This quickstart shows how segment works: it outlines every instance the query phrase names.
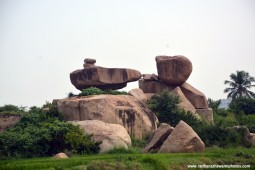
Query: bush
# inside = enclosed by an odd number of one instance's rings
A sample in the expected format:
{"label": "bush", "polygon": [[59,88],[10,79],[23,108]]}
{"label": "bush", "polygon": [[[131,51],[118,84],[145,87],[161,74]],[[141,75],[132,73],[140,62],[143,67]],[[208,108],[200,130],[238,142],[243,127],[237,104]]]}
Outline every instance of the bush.
{"label": "bush", "polygon": [[247,98],[240,98],[242,97],[234,99],[230,104],[229,107],[235,114],[239,114],[243,113],[247,115],[251,114],[255,114],[255,99]]}
{"label": "bush", "polygon": [[180,102],[180,100],[178,96],[176,96],[170,95],[168,91],[164,91],[158,95],[155,95],[148,101],[148,105],[151,110],[156,114],[160,123],[167,123],[171,125],[172,126],[176,126],[179,122],[181,120],[185,121],[187,123],[192,126],[194,126],[201,123],[201,121],[197,120],[192,114],[191,112],[186,112],[178,107],[178,105]]}
{"label": "bush", "polygon": [[[22,157],[28,157],[51,156],[59,152],[62,152],[66,150],[70,151],[74,153],[95,153],[99,151],[98,143],[93,143],[91,140],[91,136],[86,135],[80,128],[69,123],[63,122],[58,119],[58,114],[53,110],[54,106],[48,103],[47,107],[51,106],[48,112],[44,113],[41,109],[34,107],[30,109],[29,113],[24,114],[20,120],[17,124],[11,127],[4,132],[0,134],[0,155],[3,157],[11,157],[15,156]],[[36,113],[35,111],[40,111]]]}
{"label": "bush", "polygon": [[0,107],[0,114],[16,114],[20,115],[26,112],[26,107],[20,107],[13,105],[8,104],[10,105],[5,105]]}
{"label": "bush", "polygon": [[94,87],[90,87],[90,88],[83,89],[81,93],[80,92],[79,96],[83,96],[96,95],[105,94],[120,95],[124,95],[128,94],[127,92],[123,91],[112,90],[110,89],[104,91],[98,88]]}

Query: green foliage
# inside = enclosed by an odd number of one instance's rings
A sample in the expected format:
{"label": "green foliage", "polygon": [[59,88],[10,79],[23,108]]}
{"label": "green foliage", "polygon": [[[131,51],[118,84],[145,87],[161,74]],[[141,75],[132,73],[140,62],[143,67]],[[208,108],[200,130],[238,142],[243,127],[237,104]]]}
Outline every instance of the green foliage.
{"label": "green foliage", "polygon": [[208,99],[208,103],[209,107],[213,109],[213,111],[219,110],[218,109],[218,108],[221,102],[221,100],[218,100],[214,101],[213,99],[209,98]]}
{"label": "green foliage", "polygon": [[228,80],[227,79],[224,83],[230,86],[223,91],[226,93],[228,93],[228,98],[236,99],[236,98],[240,97],[255,98],[255,93],[249,90],[247,90],[255,86],[255,85],[251,83],[253,83],[255,82],[255,78],[249,75],[249,73],[244,71],[236,71],[236,75],[235,73],[232,73],[230,76],[230,81]]}
{"label": "green foliage", "polygon": [[90,87],[90,88],[83,89],[81,93],[80,92],[79,96],[83,96],[96,95],[105,94],[120,95],[127,95],[128,93],[124,91],[110,90],[112,89],[106,90],[104,91],[98,88],[94,87]]}
{"label": "green foliage", "polygon": [[176,126],[179,122],[181,119],[190,125],[196,125],[202,123],[194,117],[191,112],[186,112],[178,107],[179,102],[180,104],[180,99],[176,96],[170,95],[168,91],[164,91],[158,95],[154,95],[148,102],[148,105],[151,110],[156,113],[157,116],[160,123],[167,123],[171,125],[172,126]]}
{"label": "green foliage", "polygon": [[18,114],[20,115],[26,112],[26,107],[20,107],[13,105],[8,104],[10,105],[5,105],[0,107],[0,114]]}
{"label": "green foliage", "polygon": [[211,125],[209,126],[202,126],[198,129],[196,129],[196,131],[201,139],[205,142],[206,147],[214,146],[225,147],[234,147],[246,144],[242,143],[243,136],[242,136],[243,134],[236,131],[236,130],[228,128],[224,128],[216,125]]}
{"label": "green foliage", "polygon": [[[4,132],[0,134],[0,155],[3,157],[11,157],[15,156],[22,157],[29,157],[50,156],[59,152],[63,152],[64,150],[68,150],[74,153],[95,153],[99,151],[98,143],[93,143],[91,140],[91,136],[86,135],[80,128],[69,123],[63,122],[58,119],[58,114],[55,106],[47,102],[41,109],[34,107],[30,108],[29,112],[23,115],[18,123],[8,129]],[[46,111],[43,110],[47,107]]]}
{"label": "green foliage", "polygon": [[245,98],[237,98],[231,102],[229,106],[229,107],[235,114],[239,114],[243,113],[247,115],[250,114],[255,114],[255,99]]}

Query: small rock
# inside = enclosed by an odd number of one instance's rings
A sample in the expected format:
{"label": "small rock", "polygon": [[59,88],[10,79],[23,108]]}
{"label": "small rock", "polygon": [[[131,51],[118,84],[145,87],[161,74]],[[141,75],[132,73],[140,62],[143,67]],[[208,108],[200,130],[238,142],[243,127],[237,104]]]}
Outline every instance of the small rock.
{"label": "small rock", "polygon": [[95,64],[96,63],[96,59],[89,58],[85,58],[84,61],[85,63],[90,64]]}
{"label": "small rock", "polygon": [[68,156],[64,153],[59,153],[55,155],[54,154],[53,158],[68,158]]}

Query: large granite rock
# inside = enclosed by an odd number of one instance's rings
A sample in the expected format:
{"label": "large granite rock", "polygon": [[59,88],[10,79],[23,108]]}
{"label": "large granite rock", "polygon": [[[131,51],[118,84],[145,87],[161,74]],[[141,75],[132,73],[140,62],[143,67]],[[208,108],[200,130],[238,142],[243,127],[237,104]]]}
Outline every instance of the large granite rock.
{"label": "large granite rock", "polygon": [[[171,95],[178,96],[181,101],[178,105],[178,107],[184,109],[185,111],[189,111],[193,113],[197,112],[196,111],[196,110],[192,104],[190,102],[185,96],[181,90],[180,87],[177,86],[175,89],[170,92]],[[196,116],[198,116],[197,114]]]}
{"label": "large granite rock", "polygon": [[192,65],[191,61],[187,58],[183,56],[157,56],[156,59],[157,68],[159,80],[171,85],[180,85],[184,83],[189,77],[192,71]]}
{"label": "large granite rock", "polygon": [[103,153],[108,151],[114,148],[125,148],[127,149],[130,145],[131,147],[131,139],[125,128],[123,126],[116,124],[111,124],[107,123],[97,120],[85,120],[83,121],[70,121],[71,123],[75,125],[79,125],[81,129],[82,129],[88,134],[92,135],[93,140],[96,142],[103,142],[99,145],[100,149],[100,153]]}
{"label": "large granite rock", "polygon": [[82,90],[91,87],[95,87],[99,88],[103,90],[108,89],[120,89],[126,86],[128,82],[136,81],[140,79],[141,78],[141,74],[139,71],[131,69],[119,68],[107,68],[96,66],[95,67],[95,62],[97,62],[93,59],[85,59],[84,68],[84,69],[77,70],[70,73],[70,78],[71,82],[77,89]]}
{"label": "large granite rock", "polygon": [[213,123],[213,112],[212,108],[208,108],[206,109],[196,109],[196,113],[205,120],[205,121],[209,123]]}
{"label": "large granite rock", "polygon": [[147,101],[147,97],[144,93],[140,88],[135,88],[137,89],[133,89],[128,92],[131,96],[133,96],[138,100],[145,103]]}
{"label": "large granite rock", "polygon": [[150,141],[142,151],[142,153],[155,152],[157,152],[166,139],[170,134],[173,130],[174,128],[169,125],[165,123],[162,123],[159,127],[154,133]]}
{"label": "large granite rock", "polygon": [[180,85],[180,87],[182,91],[186,97],[196,109],[204,109],[208,108],[208,102],[204,94],[189,84],[185,82],[184,84]]}
{"label": "large granite rock", "polygon": [[130,135],[141,139],[152,132],[156,129],[156,125],[157,119],[153,112],[150,111],[145,104],[141,102],[134,97],[129,95],[94,95],[96,96],[76,97],[66,99],[56,100],[58,112],[63,115],[64,119],[68,121],[94,120],[100,120],[107,123],[119,124],[125,127]]}
{"label": "large granite rock", "polygon": [[168,153],[187,152],[202,152],[205,150],[205,146],[203,142],[194,130],[187,124],[183,121],[180,121],[179,123],[174,129],[168,137],[164,142],[161,147],[159,151],[159,153]]}
{"label": "large granite rock", "polygon": [[145,93],[160,93],[165,90],[171,91],[177,86],[169,85],[168,85],[162,82],[154,81],[149,81],[144,79],[140,79],[139,82],[139,88]]}
{"label": "large granite rock", "polygon": [[4,131],[10,127],[14,125],[21,119],[21,115],[12,113],[1,113],[0,116],[0,133]]}

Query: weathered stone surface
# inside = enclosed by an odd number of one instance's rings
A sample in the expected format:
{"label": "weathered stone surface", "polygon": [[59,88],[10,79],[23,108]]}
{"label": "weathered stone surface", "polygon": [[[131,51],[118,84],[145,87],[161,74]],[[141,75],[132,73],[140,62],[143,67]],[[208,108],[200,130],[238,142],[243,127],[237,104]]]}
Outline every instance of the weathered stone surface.
{"label": "weathered stone surface", "polygon": [[147,98],[143,91],[139,88],[135,88],[137,89],[133,89],[128,92],[129,94],[133,96],[138,100],[145,103],[147,100]]}
{"label": "weathered stone surface", "polygon": [[154,133],[153,136],[150,141],[142,151],[144,153],[153,152],[157,152],[160,148],[163,143],[173,130],[174,128],[165,123],[162,123],[159,127]]}
{"label": "weathered stone surface", "polygon": [[64,120],[71,121],[78,120],[76,121],[87,120],[100,120],[107,123],[119,124],[125,127],[130,135],[140,139],[144,137],[152,132],[156,129],[156,123],[157,119],[153,112],[150,111],[145,104],[139,101],[135,97],[128,95],[94,95],[96,96],[76,97],[66,99],[56,100],[58,112],[64,116]]}
{"label": "weathered stone surface", "polygon": [[248,137],[248,139],[254,147],[255,145],[255,133],[250,133]]}
{"label": "weathered stone surface", "polygon": [[155,74],[142,74],[143,79],[147,81],[159,81],[159,79],[157,75]]}
{"label": "weathered stone surface", "polygon": [[196,109],[196,113],[200,115],[199,116],[203,118],[206,122],[211,123],[213,123],[213,112],[212,108],[208,108],[206,109]]}
{"label": "weathered stone surface", "polygon": [[189,112],[195,113],[196,111],[196,110],[192,104],[187,99],[181,90],[180,87],[177,86],[175,89],[170,92],[170,94],[174,95],[175,96],[179,96],[179,98],[181,101],[178,105],[178,106],[186,111],[191,111]]}
{"label": "weathered stone surface", "polygon": [[96,63],[96,59],[89,58],[85,58],[84,61],[84,63],[91,64],[95,64]]}
{"label": "weathered stone surface", "polygon": [[208,108],[208,103],[206,98],[204,94],[198,90],[193,87],[189,84],[185,82],[184,84],[180,85],[180,87],[182,91],[186,97],[196,109],[204,109]]}
{"label": "weathered stone surface", "polygon": [[86,67],[83,69],[77,70],[71,73],[70,74],[71,83],[78,89],[81,90],[91,87],[95,87],[99,88],[103,90],[108,89],[120,89],[126,86],[128,82],[136,81],[140,79],[141,78],[141,74],[139,71],[131,69],[113,68],[107,68],[96,66],[92,67]]}
{"label": "weathered stone surface", "polygon": [[75,125],[79,125],[86,133],[92,135],[93,140],[97,142],[103,142],[99,145],[100,147],[100,153],[103,153],[108,151],[114,148],[128,148],[128,146],[131,146],[131,139],[129,135],[124,127],[118,124],[111,124],[107,123],[97,120],[86,120],[82,121],[70,121],[71,123]]}
{"label": "weathered stone surface", "polygon": [[55,155],[54,154],[53,158],[68,158],[68,156],[64,153],[59,153]]}
{"label": "weathered stone surface", "polygon": [[96,60],[91,58],[85,58],[84,61],[83,67],[86,68],[90,67],[94,67],[96,62]]}
{"label": "weathered stone surface", "polygon": [[166,83],[166,84],[175,85],[180,85],[184,83],[189,77],[192,71],[192,65],[191,61],[187,58],[183,56],[157,56],[156,59],[157,68],[159,80]]}
{"label": "weathered stone surface", "polygon": [[5,130],[13,125],[14,125],[20,120],[21,116],[17,114],[8,113],[4,114],[2,114],[4,113],[0,114],[0,132],[6,131]]}
{"label": "weathered stone surface", "polygon": [[140,79],[139,82],[139,88],[145,93],[159,93],[165,90],[172,91],[176,86],[167,85],[167,84],[161,82],[153,81],[147,81],[143,79]]}
{"label": "weathered stone surface", "polygon": [[205,146],[203,142],[194,130],[187,124],[183,121],[180,121],[179,123],[174,129],[165,141],[161,147],[159,151],[159,153],[168,153],[187,152],[202,152],[205,150]]}

